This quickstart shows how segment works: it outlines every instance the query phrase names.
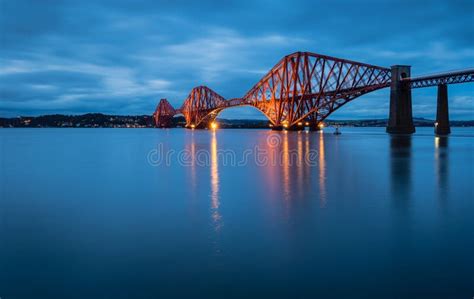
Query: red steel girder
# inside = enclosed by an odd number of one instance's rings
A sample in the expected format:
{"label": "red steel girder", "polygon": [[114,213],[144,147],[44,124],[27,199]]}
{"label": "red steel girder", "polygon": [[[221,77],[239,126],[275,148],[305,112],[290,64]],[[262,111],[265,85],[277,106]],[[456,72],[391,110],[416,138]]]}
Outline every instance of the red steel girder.
{"label": "red steel girder", "polygon": [[171,125],[171,121],[176,112],[175,110],[167,100],[168,99],[161,99],[158,105],[157,106],[153,116],[155,122],[155,126],[158,127],[168,127]]}

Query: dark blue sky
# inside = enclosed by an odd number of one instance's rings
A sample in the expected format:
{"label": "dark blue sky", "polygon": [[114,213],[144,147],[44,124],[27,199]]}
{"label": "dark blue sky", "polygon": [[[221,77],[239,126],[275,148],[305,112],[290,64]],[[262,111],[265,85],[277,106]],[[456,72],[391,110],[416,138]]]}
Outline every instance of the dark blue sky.
{"label": "dark blue sky", "polygon": [[[411,64],[413,76],[474,66],[474,1],[314,1],[309,0],[265,1],[46,1],[0,0],[0,116],[35,115],[54,113],[73,114],[91,112],[122,114],[151,114],[160,98],[166,98],[178,108],[193,86],[206,85],[227,98],[242,96],[274,65],[285,55],[297,51],[309,51],[384,66],[396,64]],[[341,108],[332,118],[387,118],[389,93],[387,89],[366,95]],[[451,119],[474,119],[474,83],[449,86]],[[434,118],[436,106],[436,88],[413,91],[414,116]],[[257,117],[262,115],[252,108],[235,108],[224,112],[221,117]]]}

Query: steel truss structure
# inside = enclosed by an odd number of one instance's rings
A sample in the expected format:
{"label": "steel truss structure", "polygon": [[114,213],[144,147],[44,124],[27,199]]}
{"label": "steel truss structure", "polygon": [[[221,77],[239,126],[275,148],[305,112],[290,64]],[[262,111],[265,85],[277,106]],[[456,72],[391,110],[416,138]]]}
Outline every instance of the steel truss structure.
{"label": "steel truss structure", "polygon": [[402,81],[409,81],[411,88],[420,88],[427,87],[436,86],[444,84],[452,84],[463,83],[474,82],[474,69],[465,70],[432,75],[416,77],[417,78],[407,78]]}
{"label": "steel truss structure", "polygon": [[[245,105],[254,107],[261,111],[269,120],[274,127],[293,127],[299,125],[303,122],[309,122],[313,125],[317,125],[342,106],[360,96],[373,91],[390,86],[391,80],[391,70],[387,68],[308,52],[296,52],[283,58],[256,84],[241,98],[226,100],[208,87],[200,86],[193,88],[183,104],[179,109],[174,109],[166,99],[162,99],[158,105],[154,114],[155,123],[157,127],[168,127],[171,119],[175,114],[183,114],[186,120],[186,126],[194,128],[205,127],[216,118],[219,112],[226,108]],[[448,84],[470,82],[474,81],[474,70],[463,71],[416,78],[406,78],[401,80],[409,82],[411,88],[427,87],[442,84]]]}

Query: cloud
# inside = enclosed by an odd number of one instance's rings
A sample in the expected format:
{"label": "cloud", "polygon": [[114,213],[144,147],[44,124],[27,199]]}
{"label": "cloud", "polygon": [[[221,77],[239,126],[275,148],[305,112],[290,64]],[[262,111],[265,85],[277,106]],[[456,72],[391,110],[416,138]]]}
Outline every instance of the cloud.
{"label": "cloud", "polygon": [[262,74],[262,70],[254,67],[256,66],[254,58],[258,52],[262,53],[261,57],[269,50],[273,48],[283,48],[289,45],[303,45],[307,41],[301,38],[273,34],[248,37],[242,36],[231,30],[223,28],[212,28],[206,35],[180,43],[172,44],[165,46],[162,53],[161,60],[165,60],[172,63],[176,66],[186,67],[191,72],[198,75],[198,80],[207,83],[214,83],[221,79],[222,75],[231,75],[239,72],[257,74]]}

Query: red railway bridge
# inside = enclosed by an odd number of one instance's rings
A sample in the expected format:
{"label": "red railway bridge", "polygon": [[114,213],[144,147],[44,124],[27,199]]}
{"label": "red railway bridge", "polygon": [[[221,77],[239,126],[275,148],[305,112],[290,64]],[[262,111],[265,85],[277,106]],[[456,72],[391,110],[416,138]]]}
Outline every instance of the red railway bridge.
{"label": "red railway bridge", "polygon": [[206,128],[214,121],[220,111],[230,107],[243,106],[252,106],[261,111],[269,120],[273,129],[301,130],[306,126],[317,131],[321,122],[340,107],[362,95],[383,88],[390,87],[390,108],[387,132],[409,134],[415,132],[412,117],[411,89],[434,86],[438,86],[438,99],[436,124],[436,134],[450,134],[448,107],[447,84],[474,82],[474,69],[411,78],[410,66],[396,65],[388,68],[307,52],[296,52],[283,58],[256,84],[243,97],[227,100],[206,86],[200,86],[193,88],[181,107],[176,109],[165,99],[160,100],[153,115],[156,127],[169,127],[174,116],[180,114],[184,115],[187,128]]}

